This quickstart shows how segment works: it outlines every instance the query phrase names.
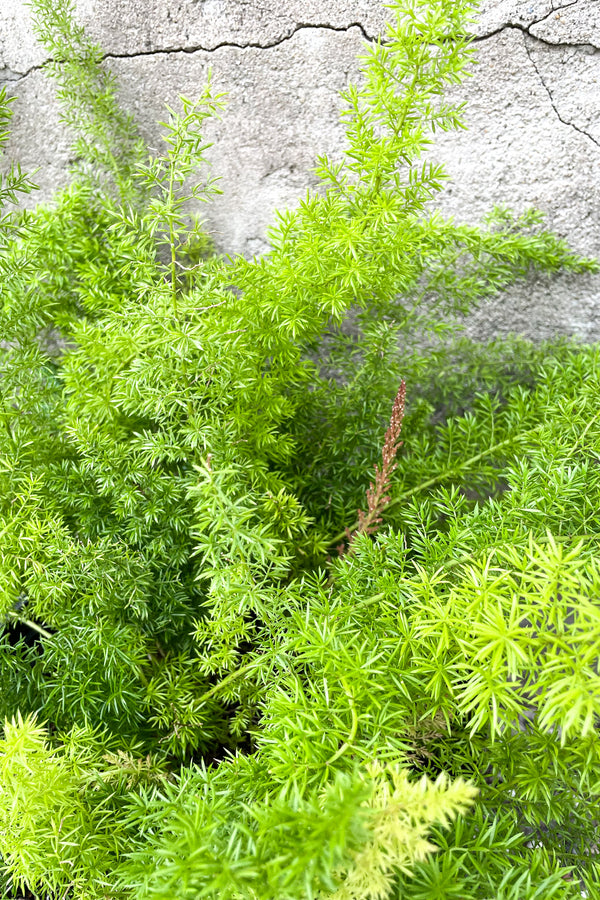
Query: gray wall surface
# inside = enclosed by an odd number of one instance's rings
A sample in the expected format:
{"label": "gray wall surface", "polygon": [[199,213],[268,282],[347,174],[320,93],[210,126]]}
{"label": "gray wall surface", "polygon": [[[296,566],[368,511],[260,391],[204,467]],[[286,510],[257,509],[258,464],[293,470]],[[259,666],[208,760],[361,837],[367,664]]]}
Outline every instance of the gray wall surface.
{"label": "gray wall surface", "polygon": [[[223,119],[211,123],[206,136],[215,143],[209,154],[223,192],[204,213],[219,248],[251,254],[266,250],[265,236],[275,210],[295,205],[315,180],[310,171],[319,152],[339,155],[342,145],[339,90],[357,75],[360,47],[382,31],[386,12],[380,0],[104,0],[77,0],[77,17],[104,49],[106,62],[117,76],[122,103],[134,113],[151,147],[158,147],[165,103],[176,104],[178,93],[191,97],[200,92],[211,68],[216,89],[229,92]],[[476,222],[494,203],[504,203],[518,211],[532,205],[546,212],[548,225],[580,252],[600,257],[600,0],[483,0],[475,29],[478,63],[473,77],[451,92],[457,100],[467,99],[467,131],[440,136],[433,155],[446,164],[451,178],[438,206],[459,221]],[[17,97],[12,136],[5,161],[18,160],[29,170],[39,167],[37,200],[45,200],[68,180],[71,135],[60,125],[53,86],[43,75],[44,52],[34,41],[25,0],[0,0],[0,78]],[[564,333],[588,340],[600,340],[600,276],[559,276],[552,280],[538,277],[491,302],[469,317],[466,330],[477,338],[515,331],[536,339]]]}

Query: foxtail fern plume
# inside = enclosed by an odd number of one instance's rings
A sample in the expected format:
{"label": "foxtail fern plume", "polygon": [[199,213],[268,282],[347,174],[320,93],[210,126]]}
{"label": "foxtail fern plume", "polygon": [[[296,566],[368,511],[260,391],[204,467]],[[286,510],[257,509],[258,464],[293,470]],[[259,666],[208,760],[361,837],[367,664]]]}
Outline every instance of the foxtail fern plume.
{"label": "foxtail fern plume", "polygon": [[57,83],[57,92],[62,112],[61,119],[77,136],[73,147],[81,178],[84,174],[97,188],[107,184],[106,175],[111,179],[123,203],[132,202],[136,192],[132,177],[145,151],[132,116],[120,108],[117,100],[116,81],[110,72],[102,66],[103,50],[89,38],[85,31],[75,20],[75,0],[34,0],[30,4],[35,34],[50,56],[45,66],[49,74]]}
{"label": "foxtail fern plume", "polygon": [[[363,51],[361,80],[344,93],[345,148],[338,158],[318,158],[318,186],[293,210],[279,214],[261,258],[222,257],[196,217],[198,203],[218,202],[218,186],[207,169],[204,125],[225,107],[213,84],[168,111],[162,149],[150,155],[122,109],[103,54],[76,22],[72,0],[32,0],[35,27],[50,56],[66,123],[76,130],[79,165],[52,205],[0,218],[0,714],[0,883],[5,896],[57,900],[386,900],[598,898],[600,575],[600,355],[598,349],[561,342],[535,347],[517,339],[480,345],[453,336],[452,320],[530,273],[596,273],[599,267],[543,228],[541,214],[495,208],[480,226],[458,225],[432,209],[446,172],[423,156],[439,130],[462,128],[462,107],[445,99],[444,90],[470,73],[472,3],[467,0],[404,0],[390,4],[387,33]],[[15,166],[0,184],[0,200],[6,204],[34,186]],[[0,92],[0,126],[10,122],[8,99]],[[343,541],[348,552],[328,556]]]}
{"label": "foxtail fern plume", "polygon": [[[0,176],[0,210],[2,214],[0,220],[0,250],[5,251],[7,244],[14,235],[14,231],[17,224],[14,210],[5,211],[4,207],[8,204],[14,204],[18,202],[19,195],[29,193],[37,187],[18,164],[13,164],[6,174]],[[7,96],[6,89],[2,88],[0,92],[0,156],[4,152],[10,133],[8,127],[12,117],[12,104],[16,98]],[[0,272],[2,272],[4,264],[4,255],[0,254]]]}

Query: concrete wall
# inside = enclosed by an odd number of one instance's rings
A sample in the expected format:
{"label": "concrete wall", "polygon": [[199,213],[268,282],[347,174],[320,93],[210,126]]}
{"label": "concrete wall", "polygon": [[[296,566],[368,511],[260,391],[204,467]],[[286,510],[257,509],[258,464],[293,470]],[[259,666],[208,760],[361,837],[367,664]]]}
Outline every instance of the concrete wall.
{"label": "concrete wall", "polygon": [[[379,0],[77,0],[78,17],[104,49],[107,61],[118,79],[123,104],[134,112],[150,145],[157,147],[165,101],[173,105],[179,92],[191,97],[200,90],[211,67],[215,86],[230,93],[223,119],[210,125],[209,136],[216,144],[210,154],[224,193],[205,214],[220,248],[252,254],[266,249],[265,234],[275,209],[295,204],[312,181],[310,169],[318,152],[338,153],[341,146],[338,93],[357,72],[356,56],[363,42],[381,32],[385,11]],[[476,29],[478,64],[474,77],[452,92],[468,102],[468,132],[441,136],[434,154],[445,163],[452,178],[441,201],[442,210],[472,223],[496,201],[519,210],[533,204],[547,213],[549,225],[580,252],[600,256],[600,0],[483,0]],[[67,181],[71,137],[59,124],[53,88],[40,69],[45,57],[32,35],[24,0],[0,0],[0,77],[18,97],[8,155],[30,169],[37,167],[42,200]],[[590,341],[600,339],[600,276],[560,277],[552,281],[537,278],[482,308],[468,319],[468,331],[480,337],[515,331],[537,338],[566,332]]]}

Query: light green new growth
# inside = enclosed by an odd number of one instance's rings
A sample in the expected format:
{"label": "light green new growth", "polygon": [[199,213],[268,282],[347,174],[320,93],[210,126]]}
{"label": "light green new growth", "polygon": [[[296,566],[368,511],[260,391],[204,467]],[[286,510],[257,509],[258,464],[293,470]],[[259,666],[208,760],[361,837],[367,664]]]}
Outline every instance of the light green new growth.
{"label": "light green new growth", "polygon": [[[72,0],[32,0],[37,31],[49,54],[66,121],[77,130],[78,173],[53,206],[0,219],[1,324],[0,375],[0,713],[6,721],[0,747],[0,882],[5,896],[57,900],[437,900],[572,900],[598,897],[599,715],[600,358],[598,348],[557,343],[535,347],[517,339],[480,345],[451,337],[455,318],[533,271],[594,273],[599,267],[541,228],[541,214],[494,209],[480,227],[457,225],[431,209],[446,173],[427,157],[437,131],[461,127],[462,107],[446,102],[443,91],[470,72],[470,1],[413,0],[392,3],[385,39],[365,46],[360,81],[344,93],[345,150],[339,159],[318,159],[319,187],[276,219],[269,252],[259,258],[221,258],[193,215],[197,201],[213,200],[219,189],[206,172],[204,122],[224,107],[213,85],[168,113],[163,152],[150,157],[117,102],[115,81],[74,17]],[[338,559],[334,549],[354,527],[377,466],[391,476],[370,534],[356,533],[350,554]],[[401,380],[408,386],[401,449],[383,441]],[[3,203],[33,186],[14,168],[0,186]],[[0,93],[0,123],[9,123],[9,101]]]}

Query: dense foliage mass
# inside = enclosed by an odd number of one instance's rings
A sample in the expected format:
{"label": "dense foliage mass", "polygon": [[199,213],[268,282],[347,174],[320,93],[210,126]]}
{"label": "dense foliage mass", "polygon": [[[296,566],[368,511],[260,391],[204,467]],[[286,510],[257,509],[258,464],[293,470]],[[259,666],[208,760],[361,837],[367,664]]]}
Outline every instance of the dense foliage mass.
{"label": "dense foliage mass", "polygon": [[[221,258],[190,213],[188,201],[218,193],[204,173],[203,121],[222,106],[212,88],[170,114],[163,156],[148,157],[130,118],[120,110],[100,52],[74,23],[70,0],[34,0],[36,27],[50,54],[67,122],[77,127],[77,173],[53,205],[1,219],[2,322],[0,436],[0,708],[6,720],[0,747],[0,847],[5,895],[50,898],[361,900],[460,898],[511,900],[600,897],[598,854],[600,586],[600,350],[566,345],[533,347],[519,340],[480,346],[447,336],[452,318],[531,272],[590,271],[597,267],[540,227],[540,215],[495,209],[481,227],[459,226],[430,210],[444,170],[421,157],[436,130],[461,127],[461,109],[444,101],[444,85],[460,81],[470,60],[468,0],[405,0],[391,4],[388,34],[365,50],[361,83],[345,93],[346,155],[318,161],[319,186],[272,228],[270,252],[259,259]],[[16,168],[4,178],[1,197],[8,202],[33,186]]]}

